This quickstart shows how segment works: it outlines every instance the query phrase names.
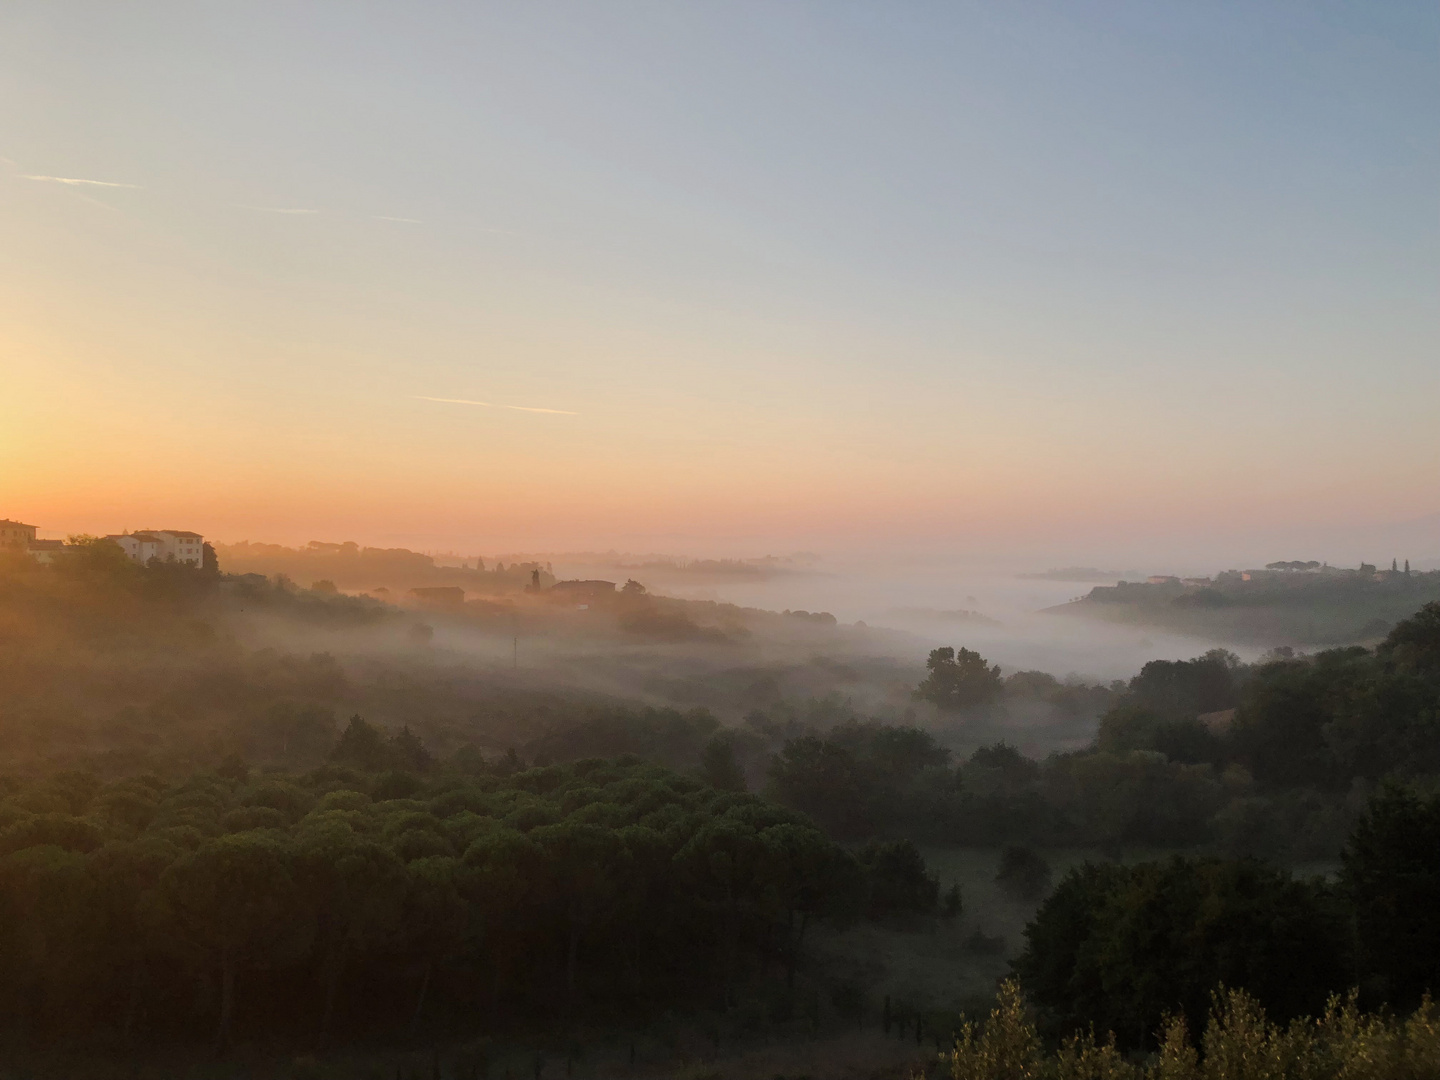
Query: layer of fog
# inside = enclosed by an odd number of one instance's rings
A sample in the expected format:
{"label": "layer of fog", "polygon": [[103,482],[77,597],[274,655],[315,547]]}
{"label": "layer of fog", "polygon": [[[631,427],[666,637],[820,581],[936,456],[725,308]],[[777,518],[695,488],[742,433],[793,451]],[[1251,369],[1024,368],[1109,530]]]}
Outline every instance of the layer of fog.
{"label": "layer of fog", "polygon": [[[914,697],[930,650],[943,645],[973,648],[1006,673],[1041,670],[1064,682],[1100,685],[1131,678],[1150,659],[1189,659],[1221,645],[1251,660],[1260,650],[1235,648],[1228,643],[1046,611],[1089,591],[1092,583],[1019,576],[1019,567],[930,559],[798,559],[724,564],[547,554],[529,556],[562,579],[637,580],[655,595],[759,610],[740,614],[703,603],[689,611],[710,636],[667,638],[626,632],[608,605],[561,604],[545,593],[475,594],[465,607],[421,606],[409,597],[407,584],[393,581],[383,622],[347,628],[303,627],[276,612],[247,611],[233,625],[246,646],[334,654],[360,684],[415,686],[416,693],[380,696],[389,703],[371,718],[385,725],[420,724],[435,707],[464,722],[477,744],[494,752],[542,732],[501,722],[491,703],[517,693],[636,706],[709,709],[726,724],[740,724],[756,710],[770,717],[808,717],[824,726],[851,714],[925,726],[960,754],[1001,737],[1035,756],[1085,746],[1093,737],[1099,714],[1087,708],[1078,712],[1022,696],[975,716],[943,713]],[[759,612],[829,612],[837,623]],[[533,723],[546,727],[542,708]],[[507,554],[506,565],[525,559]]]}
{"label": "layer of fog", "polygon": [[[1215,647],[1227,647],[1249,660],[1262,651],[1226,642],[1056,615],[1045,611],[1086,593],[1091,584],[1022,578],[1013,567],[980,566],[970,562],[866,560],[852,563],[824,558],[815,568],[722,582],[711,578],[695,585],[668,581],[659,590],[682,599],[719,601],[772,610],[826,611],[845,624],[861,621],[874,628],[893,628],[913,637],[913,642],[891,640],[890,650],[918,663],[939,644],[974,648],[1008,672],[1039,669],[1061,678],[1074,674],[1092,682],[1129,678],[1151,659],[1189,659]],[[557,576],[594,576],[600,569],[592,565],[555,563]]]}

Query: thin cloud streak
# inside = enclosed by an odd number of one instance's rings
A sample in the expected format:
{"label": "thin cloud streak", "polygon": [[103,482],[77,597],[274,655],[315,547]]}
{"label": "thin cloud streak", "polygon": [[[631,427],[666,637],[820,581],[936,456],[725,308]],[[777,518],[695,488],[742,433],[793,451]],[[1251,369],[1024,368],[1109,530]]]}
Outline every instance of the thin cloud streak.
{"label": "thin cloud streak", "polygon": [[241,208],[252,210],[260,212],[290,215],[312,215],[319,214],[320,210],[301,208],[283,208],[265,207],[242,205]]}
{"label": "thin cloud streak", "polygon": [[66,185],[104,187],[113,188],[140,189],[141,185],[79,178],[71,178],[42,175],[36,175],[22,174],[23,178],[35,181],[58,183]]}
{"label": "thin cloud streak", "polygon": [[568,415],[579,415],[579,412],[547,408],[515,406],[463,399],[451,399],[416,395],[416,400],[477,406],[547,414]]}
{"label": "thin cloud streak", "polygon": [[401,217],[381,215],[373,215],[374,219],[377,220],[418,224],[424,223],[419,219],[414,219],[406,217]]}

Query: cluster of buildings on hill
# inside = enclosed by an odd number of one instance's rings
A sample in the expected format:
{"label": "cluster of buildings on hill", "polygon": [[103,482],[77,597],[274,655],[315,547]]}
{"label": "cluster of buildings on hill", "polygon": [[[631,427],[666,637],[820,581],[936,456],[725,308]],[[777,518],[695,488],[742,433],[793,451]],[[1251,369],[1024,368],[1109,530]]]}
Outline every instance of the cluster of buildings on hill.
{"label": "cluster of buildings on hill", "polygon": [[[597,580],[572,580],[556,581],[547,588],[542,585],[541,573],[538,568],[532,571],[532,583],[525,588],[526,593],[541,595],[552,602],[572,603],[580,609],[586,609],[593,603],[601,603],[617,594],[616,582]],[[415,587],[409,590],[410,596],[421,605],[434,608],[457,608],[465,602],[465,590],[459,586]],[[628,587],[625,592],[635,591]]]}
{"label": "cluster of buildings on hill", "polygon": [[[204,542],[202,534],[185,530],[146,530],[139,532],[108,535],[104,538],[118,545],[132,561],[145,566],[152,558],[164,562],[171,561],[199,566],[204,562]],[[0,549],[25,551],[38,561],[48,562],[67,545],[61,540],[36,539],[37,527],[7,519],[0,521]]]}
{"label": "cluster of buildings on hill", "polygon": [[1408,578],[1411,574],[1409,559],[1404,560],[1403,570],[1397,558],[1389,570],[1378,569],[1375,565],[1362,562],[1357,569],[1342,568],[1316,561],[1286,561],[1270,563],[1262,569],[1224,571],[1212,577],[1193,578],[1168,575],[1153,575],[1147,578],[1146,584],[1203,588],[1247,582],[1278,584],[1303,584],[1318,578],[1333,579],[1364,579],[1382,582],[1397,578]]}

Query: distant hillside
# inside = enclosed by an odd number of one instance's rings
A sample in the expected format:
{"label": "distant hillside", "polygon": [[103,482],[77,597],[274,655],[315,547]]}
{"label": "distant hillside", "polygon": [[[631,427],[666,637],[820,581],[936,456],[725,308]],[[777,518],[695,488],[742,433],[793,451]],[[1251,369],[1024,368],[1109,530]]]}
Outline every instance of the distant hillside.
{"label": "distant hillside", "polygon": [[1065,568],[1054,568],[1041,572],[1020,573],[1015,576],[1021,579],[1084,583],[1105,583],[1141,576],[1140,572],[1135,570],[1119,571],[1104,570],[1091,567],[1069,567]]}
{"label": "distant hillside", "polygon": [[1429,601],[1440,599],[1440,571],[1377,570],[1373,565],[1351,570],[1301,563],[1285,563],[1254,571],[1228,571],[1207,579],[1153,578],[1145,582],[1126,582],[1093,588],[1085,597],[1047,610],[1054,613],[1153,627],[1240,644],[1330,646],[1373,641],[1384,636],[1392,626]]}

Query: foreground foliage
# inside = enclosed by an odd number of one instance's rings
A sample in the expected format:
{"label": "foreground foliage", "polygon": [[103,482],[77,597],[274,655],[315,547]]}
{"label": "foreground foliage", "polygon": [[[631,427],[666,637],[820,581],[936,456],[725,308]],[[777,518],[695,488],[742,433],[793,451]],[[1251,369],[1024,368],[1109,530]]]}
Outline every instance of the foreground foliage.
{"label": "foreground foliage", "polygon": [[1013,967],[1038,1006],[1040,1027],[1052,1038],[1083,1028],[1114,1032],[1123,1047],[1144,1047],[1169,1012],[1184,1016],[1193,1027],[1202,1023],[1215,985],[1245,988],[1282,1021],[1321,1011],[1329,994],[1354,985],[1364,1006],[1409,1010],[1440,984],[1440,796],[1424,797],[1390,786],[1374,798],[1346,847],[1339,882],[1297,879],[1279,868],[1254,859],[1182,858],[1130,865],[1088,863],[1067,873],[1025,930],[1027,945]]}
{"label": "foreground foliage", "polygon": [[1291,1080],[1431,1080],[1440,1075],[1440,1012],[1427,996],[1408,1019],[1360,1012],[1354,993],[1344,999],[1332,995],[1318,1019],[1300,1017],[1283,1026],[1270,1021],[1258,1001],[1243,990],[1217,991],[1198,1047],[1183,1017],[1168,1017],[1156,1035],[1158,1050],[1143,1062],[1126,1057],[1117,1047],[1113,1036],[1099,1042],[1092,1032],[1070,1036],[1053,1053],[1046,1053],[1038,1031],[1029,1018],[1019,984],[1011,979],[1002,986],[995,1008],[984,1025],[963,1024],[951,1052],[942,1056],[942,1065],[953,1080]]}

